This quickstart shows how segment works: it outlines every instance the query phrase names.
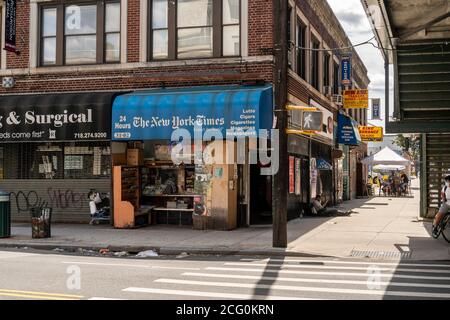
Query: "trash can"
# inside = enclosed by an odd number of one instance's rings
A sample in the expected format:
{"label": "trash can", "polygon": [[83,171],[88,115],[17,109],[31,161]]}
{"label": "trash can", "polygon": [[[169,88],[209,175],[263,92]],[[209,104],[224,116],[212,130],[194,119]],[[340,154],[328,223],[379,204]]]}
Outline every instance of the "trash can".
{"label": "trash can", "polygon": [[35,207],[31,209],[32,229],[32,238],[47,238],[51,237],[51,222],[52,208],[39,207]]}
{"label": "trash can", "polygon": [[10,198],[9,193],[2,191],[0,191],[0,238],[7,238],[11,236],[11,219],[10,202]]}

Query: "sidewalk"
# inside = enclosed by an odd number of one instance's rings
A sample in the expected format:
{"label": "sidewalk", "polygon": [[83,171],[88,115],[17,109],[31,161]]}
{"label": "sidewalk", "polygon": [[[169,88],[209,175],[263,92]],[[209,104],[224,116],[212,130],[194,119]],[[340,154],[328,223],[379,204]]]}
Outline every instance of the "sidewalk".
{"label": "sidewalk", "polygon": [[430,222],[418,221],[419,207],[419,199],[418,180],[413,183],[413,198],[390,198],[384,197],[355,200],[344,203],[340,209],[352,209],[353,213],[347,217],[323,218],[305,218],[291,221],[288,226],[288,250],[272,248],[272,226],[254,227],[229,231],[200,231],[182,227],[154,226],[130,230],[115,229],[109,226],[101,226],[58,224],[52,225],[52,239],[31,239],[31,228],[30,224],[13,224],[12,237],[7,239],[0,239],[0,246],[27,247],[50,249],[57,248],[75,249],[80,248],[96,250],[107,247],[112,251],[126,251],[135,252],[147,249],[157,250],[161,254],[177,254],[183,252],[213,254],[252,254],[277,255],[282,254],[303,256],[308,255],[345,257],[365,255],[362,251],[370,251],[367,255],[383,252],[387,255],[406,253],[410,259],[421,260],[450,260],[449,244],[442,239],[434,240],[429,236]]}

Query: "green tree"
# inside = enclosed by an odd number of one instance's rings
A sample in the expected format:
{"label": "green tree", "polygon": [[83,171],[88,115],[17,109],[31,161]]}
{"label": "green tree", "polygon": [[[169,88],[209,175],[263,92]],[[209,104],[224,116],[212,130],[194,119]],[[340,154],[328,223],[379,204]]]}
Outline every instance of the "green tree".
{"label": "green tree", "polygon": [[420,154],[420,137],[418,136],[406,137],[402,134],[398,134],[393,143],[400,147],[405,151],[409,153],[413,158],[414,159],[418,159]]}

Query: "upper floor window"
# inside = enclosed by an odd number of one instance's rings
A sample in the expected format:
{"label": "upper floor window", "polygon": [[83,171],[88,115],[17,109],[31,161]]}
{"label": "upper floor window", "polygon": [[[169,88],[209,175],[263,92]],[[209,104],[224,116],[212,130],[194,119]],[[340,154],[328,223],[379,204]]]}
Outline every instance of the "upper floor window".
{"label": "upper floor window", "polygon": [[[327,87],[327,90],[330,86],[330,61],[331,57],[329,53],[328,52],[324,52],[323,57],[323,84],[324,88]],[[328,94],[328,91],[324,93]]]}
{"label": "upper floor window", "polygon": [[306,80],[306,55],[307,33],[307,28],[305,24],[304,24],[299,20],[297,20],[297,63],[296,65],[297,71],[296,71],[299,76],[305,80]]}
{"label": "upper floor window", "polygon": [[320,51],[319,53],[320,47],[320,41],[314,38],[312,40],[311,62],[311,85],[316,89],[320,91],[319,84],[319,61]]}
{"label": "upper floor window", "polygon": [[340,78],[339,69],[340,71],[339,64],[335,62],[334,62],[333,65],[333,94],[339,94],[340,80],[339,76]]}
{"label": "upper floor window", "polygon": [[40,30],[40,62],[42,66],[53,65],[70,65],[93,64],[116,62],[120,62],[120,21],[121,23],[120,1],[92,1],[67,5],[69,4],[46,5],[41,7]]}
{"label": "upper floor window", "polygon": [[162,0],[149,0],[150,16],[150,38],[149,45],[150,59],[154,60],[163,59],[173,59],[202,58],[240,55],[240,0],[178,0],[174,1]]}
{"label": "upper floor window", "polygon": [[292,26],[293,8],[289,4],[288,8],[287,19],[287,29],[288,49],[288,67],[292,69],[293,59],[292,55],[293,49],[293,43],[295,43],[291,30]]}

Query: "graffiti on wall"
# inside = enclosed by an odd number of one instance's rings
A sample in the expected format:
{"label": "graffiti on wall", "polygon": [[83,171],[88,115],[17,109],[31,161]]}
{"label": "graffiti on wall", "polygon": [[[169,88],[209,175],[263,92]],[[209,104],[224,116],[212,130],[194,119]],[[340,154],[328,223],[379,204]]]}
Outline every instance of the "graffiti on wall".
{"label": "graffiti on wall", "polygon": [[48,202],[38,195],[37,191],[30,190],[32,191],[22,191],[14,192],[10,193],[10,200],[12,208],[16,207],[18,213],[29,213],[32,207],[44,207],[48,206]]}
{"label": "graffiti on wall", "polygon": [[45,196],[40,195],[38,191],[34,190],[24,190],[10,193],[10,198],[12,209],[16,208],[18,213],[29,213],[32,207],[50,207],[56,209],[82,209],[83,207],[87,207],[87,197],[85,193],[76,191],[72,189],[61,189],[49,187],[46,192]]}

